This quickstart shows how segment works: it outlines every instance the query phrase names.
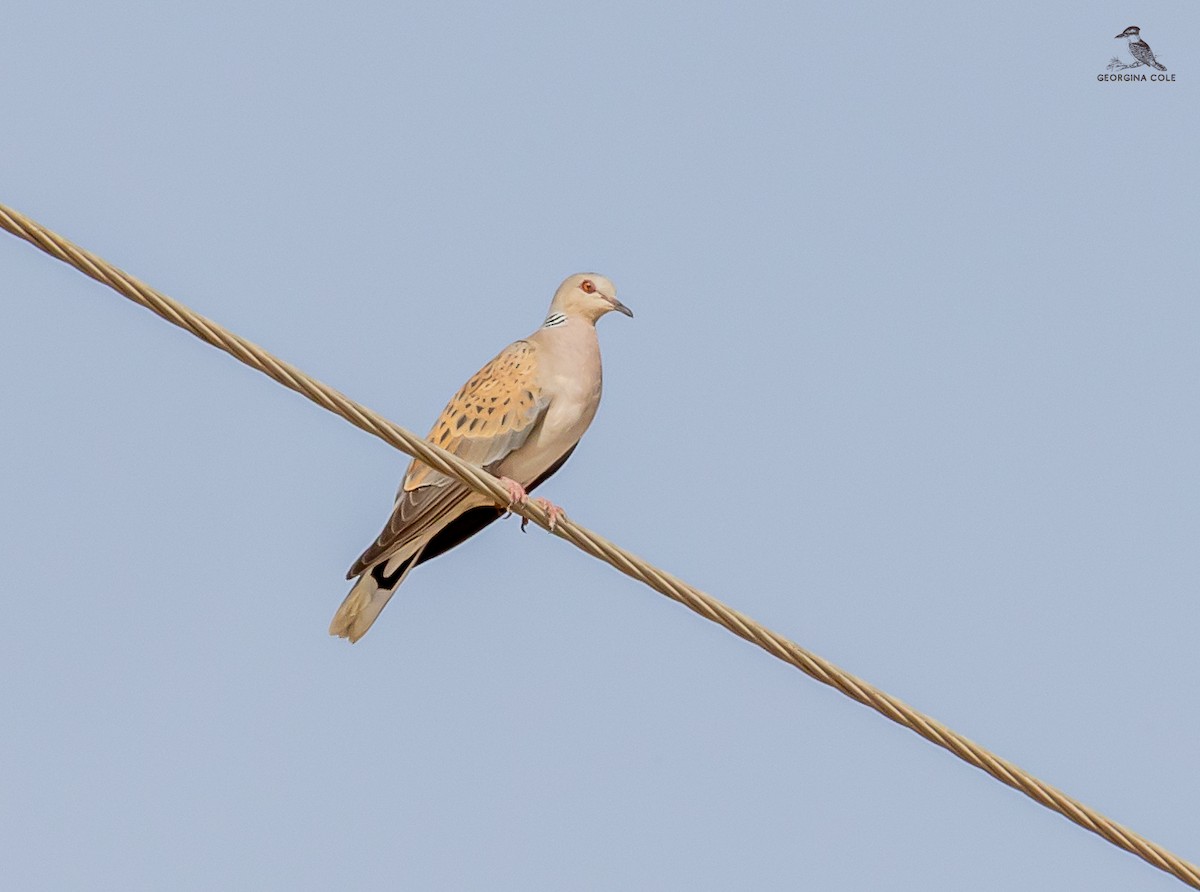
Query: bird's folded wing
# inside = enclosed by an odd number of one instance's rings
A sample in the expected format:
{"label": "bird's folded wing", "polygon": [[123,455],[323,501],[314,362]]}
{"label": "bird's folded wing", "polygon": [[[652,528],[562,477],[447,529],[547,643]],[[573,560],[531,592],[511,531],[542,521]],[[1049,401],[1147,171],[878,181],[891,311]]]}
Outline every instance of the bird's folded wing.
{"label": "bird's folded wing", "polygon": [[[524,444],[544,413],[549,402],[538,385],[536,344],[521,340],[509,346],[471,378],[449,402],[426,439],[473,464],[489,470]],[[415,460],[410,465],[399,490],[391,517],[376,541],[362,554],[348,573],[348,578],[356,577],[383,558],[422,537],[434,533],[464,508],[487,504],[487,500],[463,484]]]}

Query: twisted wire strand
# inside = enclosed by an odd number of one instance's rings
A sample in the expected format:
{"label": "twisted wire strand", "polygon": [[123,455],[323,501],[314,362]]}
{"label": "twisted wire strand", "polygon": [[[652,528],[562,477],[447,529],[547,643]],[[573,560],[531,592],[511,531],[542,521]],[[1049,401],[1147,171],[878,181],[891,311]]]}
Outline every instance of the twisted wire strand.
{"label": "twisted wire strand", "polygon": [[[789,664],[822,683],[871,708],[1082,827],[1200,890],[1200,869],[1161,846],[1124,827],[890,695],[754,621],[747,616],[565,517],[559,519],[552,533]],[[171,322],[403,452],[507,505],[508,491],[493,476],[386,419],[247,340],[227,330],[12,209],[0,204],[0,226]],[[511,509],[550,531],[548,514],[532,501]]]}

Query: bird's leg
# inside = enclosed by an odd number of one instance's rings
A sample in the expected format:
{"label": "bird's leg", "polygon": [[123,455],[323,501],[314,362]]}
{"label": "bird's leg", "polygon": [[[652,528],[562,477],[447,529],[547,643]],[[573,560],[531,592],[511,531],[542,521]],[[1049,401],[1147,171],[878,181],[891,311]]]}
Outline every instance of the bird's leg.
{"label": "bird's leg", "polygon": [[[565,516],[565,510],[544,498],[538,497],[532,501],[548,514],[549,522],[549,531],[553,533],[559,520]],[[521,530],[524,531],[528,523],[528,518],[522,518]]]}
{"label": "bird's leg", "polygon": [[515,505],[525,505],[528,501],[528,495],[524,487],[516,481],[506,476],[501,476],[500,481],[505,487],[508,493],[510,500],[507,505],[508,513],[511,514],[511,508]]}

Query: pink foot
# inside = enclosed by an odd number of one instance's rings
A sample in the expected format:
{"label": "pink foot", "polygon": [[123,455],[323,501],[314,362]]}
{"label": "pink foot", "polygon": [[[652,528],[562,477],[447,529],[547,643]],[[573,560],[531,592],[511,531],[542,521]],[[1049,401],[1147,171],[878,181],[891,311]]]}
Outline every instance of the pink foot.
{"label": "pink foot", "polygon": [[508,493],[510,500],[506,507],[510,509],[515,505],[525,505],[528,501],[528,496],[524,487],[516,481],[507,477],[499,477],[500,481],[505,487]]}
{"label": "pink foot", "polygon": [[[547,499],[539,497],[533,500],[535,504],[542,508],[547,514],[549,518],[549,528],[552,533],[554,531],[559,520],[565,516],[564,510],[560,507],[548,501]],[[528,518],[522,518],[521,528],[523,532],[528,523]]]}

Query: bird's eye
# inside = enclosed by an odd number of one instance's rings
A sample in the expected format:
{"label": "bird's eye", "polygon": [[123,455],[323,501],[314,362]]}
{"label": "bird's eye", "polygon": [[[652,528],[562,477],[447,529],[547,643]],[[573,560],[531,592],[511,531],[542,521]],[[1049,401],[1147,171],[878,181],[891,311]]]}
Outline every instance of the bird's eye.
{"label": "bird's eye", "polygon": [[591,280],[584,280],[580,286],[584,292],[589,294],[595,292],[596,288],[594,284]]}

